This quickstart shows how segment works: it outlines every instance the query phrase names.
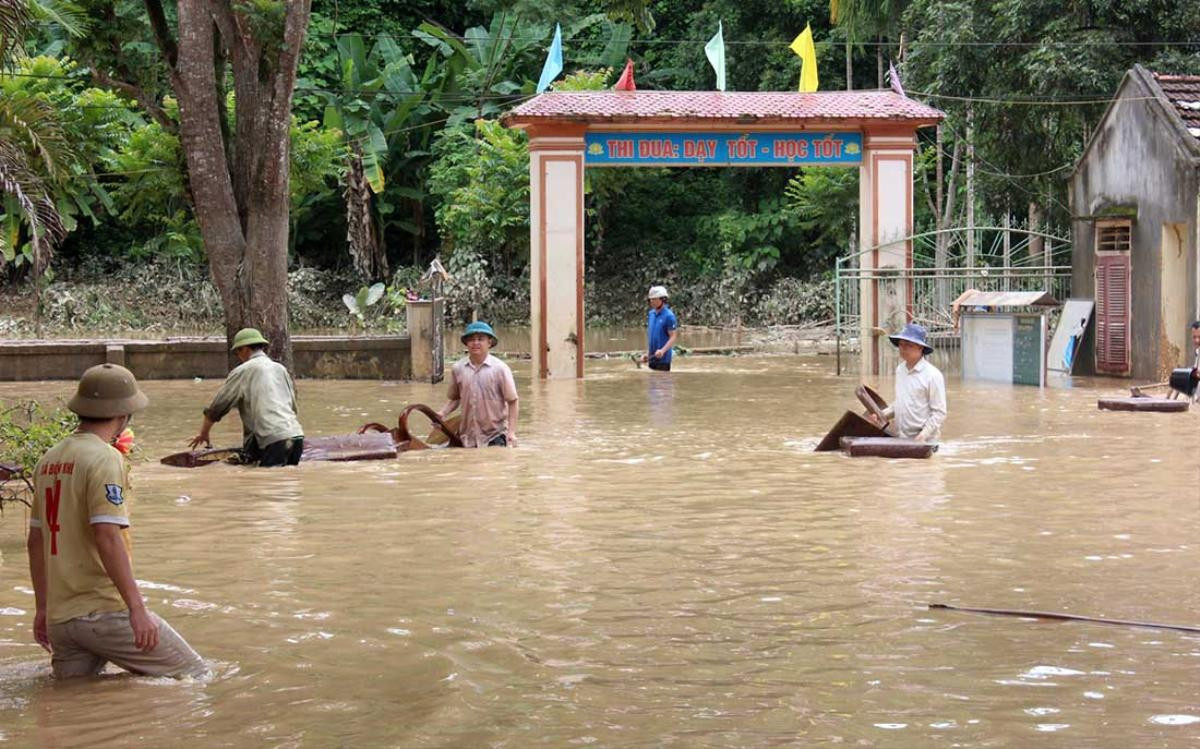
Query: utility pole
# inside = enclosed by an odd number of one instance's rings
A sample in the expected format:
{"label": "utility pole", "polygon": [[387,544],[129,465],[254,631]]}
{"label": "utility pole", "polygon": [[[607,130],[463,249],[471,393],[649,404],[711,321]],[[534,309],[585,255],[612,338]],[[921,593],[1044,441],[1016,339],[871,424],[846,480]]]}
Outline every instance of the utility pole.
{"label": "utility pole", "polygon": [[967,148],[966,183],[967,203],[966,207],[967,241],[966,250],[967,256],[966,260],[968,268],[972,269],[976,267],[975,246],[975,167],[973,135],[973,106],[968,103],[966,132]]}

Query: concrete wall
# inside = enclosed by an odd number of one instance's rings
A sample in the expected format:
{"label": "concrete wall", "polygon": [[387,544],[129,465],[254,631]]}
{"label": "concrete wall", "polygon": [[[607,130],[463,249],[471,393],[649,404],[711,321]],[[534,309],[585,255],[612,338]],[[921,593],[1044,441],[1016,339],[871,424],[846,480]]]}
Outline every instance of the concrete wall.
{"label": "concrete wall", "polygon": [[[69,380],[78,378],[88,367],[105,362],[119,363],[127,367],[140,379],[224,378],[229,368],[226,341],[214,338],[179,338],[162,341],[0,341],[0,381]],[[412,366],[410,339],[406,336],[353,337],[297,336],[292,339],[295,375],[303,378],[403,380],[411,378]]]}
{"label": "concrete wall", "polygon": [[[1162,261],[1164,224],[1183,224],[1183,247],[1187,272],[1186,303],[1193,316],[1200,315],[1200,293],[1197,288],[1197,197],[1200,186],[1193,157],[1160,102],[1154,98],[1157,91],[1142,80],[1147,72],[1137,69],[1128,75],[1073,176],[1070,191],[1074,235],[1072,295],[1077,298],[1095,298],[1095,223],[1090,218],[1115,206],[1136,206],[1137,214],[1132,226],[1131,272],[1131,378],[1145,381],[1158,378],[1165,363],[1175,358],[1177,346],[1164,328]],[[1078,374],[1093,374],[1095,362],[1094,335],[1088,335],[1075,370]]]}

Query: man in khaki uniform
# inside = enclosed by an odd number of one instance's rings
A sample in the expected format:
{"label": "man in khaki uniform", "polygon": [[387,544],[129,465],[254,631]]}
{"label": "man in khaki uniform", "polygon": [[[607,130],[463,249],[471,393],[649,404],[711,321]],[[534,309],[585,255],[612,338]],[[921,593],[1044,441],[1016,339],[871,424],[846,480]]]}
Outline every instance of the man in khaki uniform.
{"label": "man in khaki uniform", "polygon": [[468,349],[468,356],[456,362],[452,368],[447,402],[438,413],[444,419],[461,405],[463,411],[458,434],[464,447],[515,447],[517,443],[516,426],[519,410],[519,402],[513,374],[505,363],[488,352],[499,342],[493,330],[486,322],[478,321],[468,325],[461,339]]}
{"label": "man in khaki uniform", "polygon": [[146,609],[132,570],[128,532],[130,491],[126,461],[113,445],[132,415],[149,404],[130,371],[115,364],[102,364],[86,370],[68,407],[81,418],[77,431],[52,447],[35,467],[33,508],[27,545],[36,605],[34,639],[51,653],[55,677],[97,675],[108,661],[135,673],[159,676],[198,676],[208,671],[201,657],[163,620]]}
{"label": "man in khaki uniform", "polygon": [[243,451],[248,462],[257,462],[260,467],[274,467],[298,464],[303,451],[303,431],[298,419],[294,384],[288,370],[266,354],[268,342],[257,329],[245,328],[236,334],[231,348],[241,363],[231,371],[225,382],[204,411],[204,418],[200,432],[190,443],[193,449],[202,444],[211,446],[210,435],[211,427],[234,407],[238,408],[243,427]]}

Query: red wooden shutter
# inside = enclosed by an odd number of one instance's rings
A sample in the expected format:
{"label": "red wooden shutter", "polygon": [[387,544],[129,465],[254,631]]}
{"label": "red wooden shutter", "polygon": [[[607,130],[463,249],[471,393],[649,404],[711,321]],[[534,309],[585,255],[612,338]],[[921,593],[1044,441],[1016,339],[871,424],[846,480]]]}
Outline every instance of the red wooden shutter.
{"label": "red wooden shutter", "polygon": [[1130,267],[1129,256],[1125,254],[1105,254],[1096,256],[1096,294],[1097,316],[1096,367],[1098,371],[1113,374],[1127,374],[1130,369]]}

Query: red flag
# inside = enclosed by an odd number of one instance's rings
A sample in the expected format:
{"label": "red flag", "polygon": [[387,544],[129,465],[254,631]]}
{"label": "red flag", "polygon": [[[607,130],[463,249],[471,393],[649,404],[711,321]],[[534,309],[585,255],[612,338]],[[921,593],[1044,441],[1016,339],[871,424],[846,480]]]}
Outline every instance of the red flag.
{"label": "red flag", "polygon": [[627,63],[618,81],[614,86],[614,90],[635,91],[636,87],[633,69],[633,63],[631,59],[627,58]]}

